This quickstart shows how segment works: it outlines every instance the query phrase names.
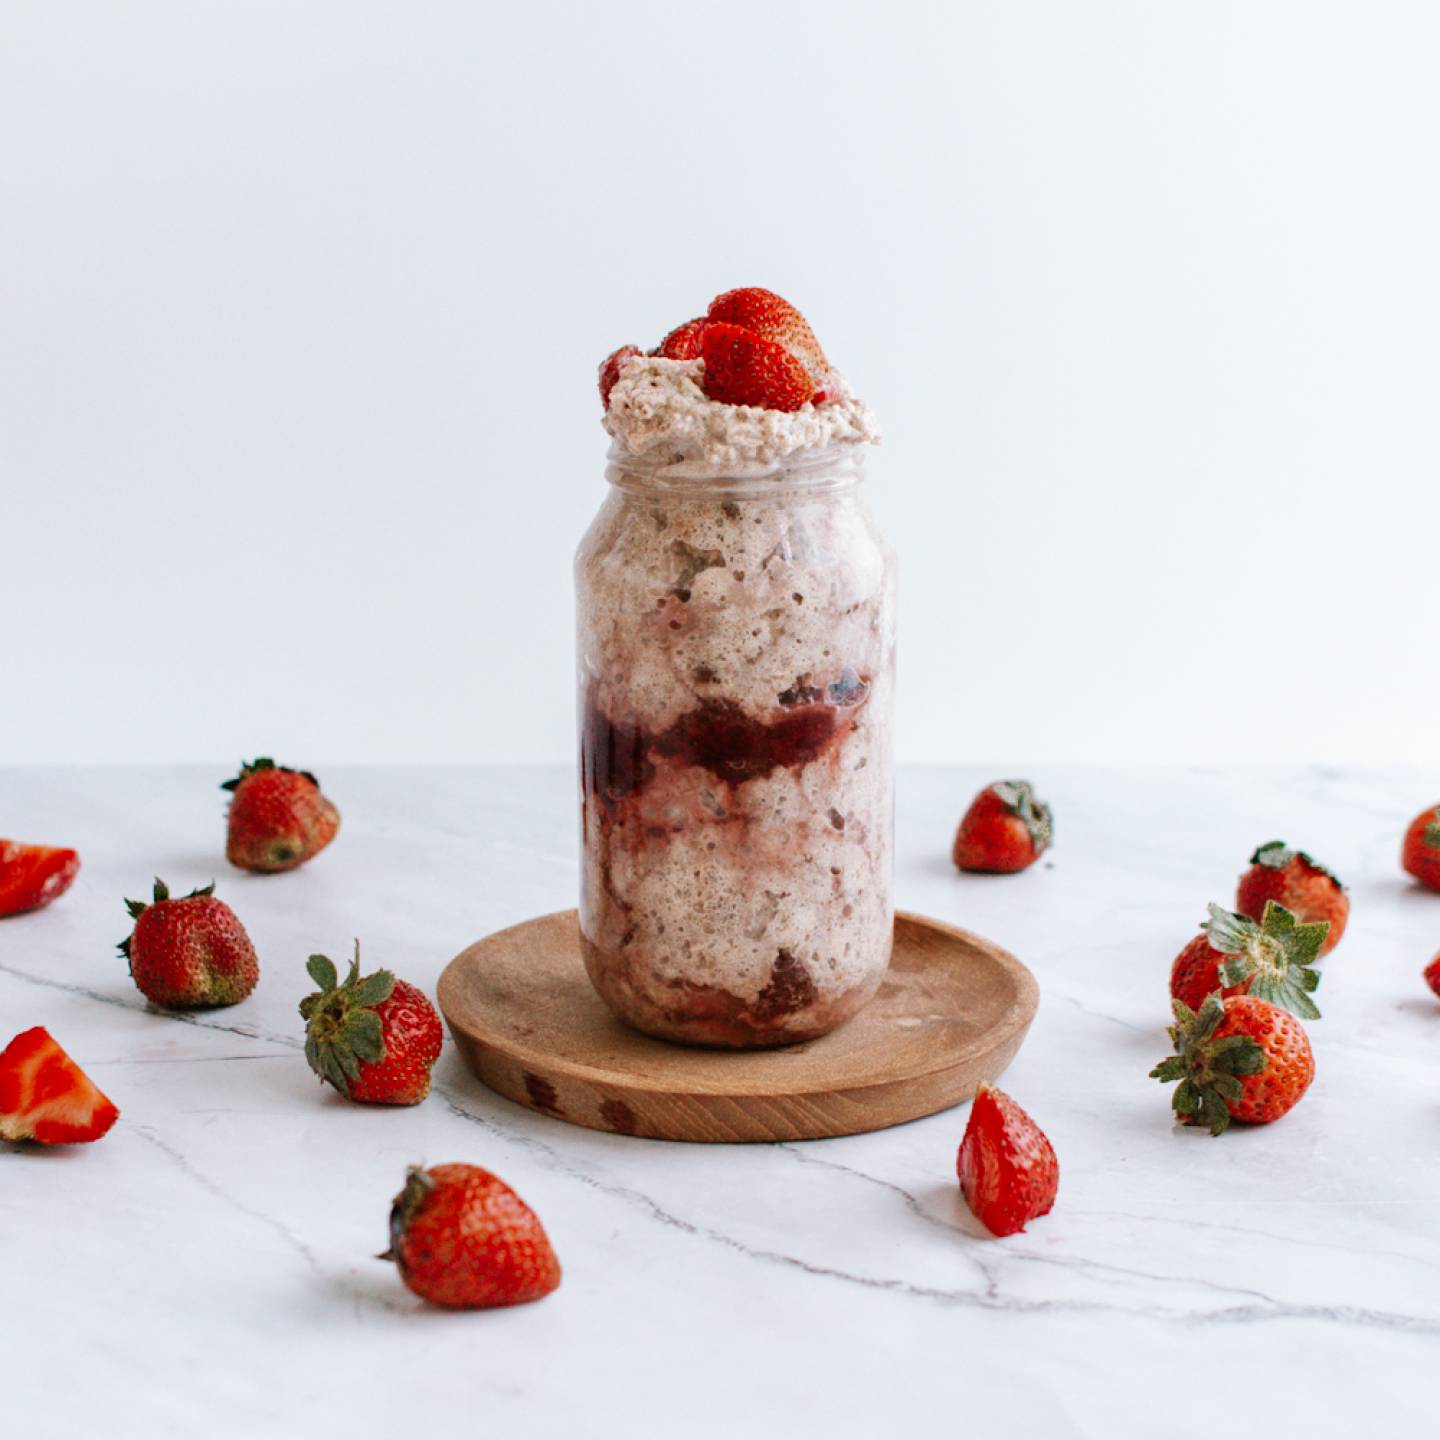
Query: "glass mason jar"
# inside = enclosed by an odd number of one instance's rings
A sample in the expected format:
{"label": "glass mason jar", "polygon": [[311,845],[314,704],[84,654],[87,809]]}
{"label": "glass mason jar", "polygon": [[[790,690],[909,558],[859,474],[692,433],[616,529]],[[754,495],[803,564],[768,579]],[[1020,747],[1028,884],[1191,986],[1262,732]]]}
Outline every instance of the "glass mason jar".
{"label": "glass mason jar", "polygon": [[612,488],[576,554],[582,839],[580,930],[588,976],[611,1009],[637,1029],[669,1040],[721,1047],[773,1046],[819,1037],[853,1016],[880,987],[892,944],[894,563],[860,493],[864,454],[852,445],[802,455],[761,474],[698,477],[612,448],[606,477]]}

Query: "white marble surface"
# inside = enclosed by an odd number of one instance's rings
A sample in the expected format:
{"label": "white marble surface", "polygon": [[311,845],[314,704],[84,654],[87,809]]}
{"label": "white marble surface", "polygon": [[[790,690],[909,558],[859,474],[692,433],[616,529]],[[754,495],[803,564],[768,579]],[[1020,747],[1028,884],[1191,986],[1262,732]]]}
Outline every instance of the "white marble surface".
{"label": "white marble surface", "polygon": [[[0,1145],[0,1401],[7,1435],[399,1435],[460,1422],[485,1437],[744,1434],[1200,1435],[1233,1403],[1251,1426],[1290,1416],[1324,1435],[1435,1423],[1426,1361],[1440,1343],[1440,1011],[1417,974],[1440,944],[1440,899],[1409,885],[1395,859],[1404,823],[1440,791],[1440,776],[1397,772],[1039,771],[1032,776],[1057,809],[1058,843],[1048,863],[1021,878],[959,877],[946,860],[953,821],[984,774],[955,768],[901,774],[898,901],[993,936],[1029,963],[1043,987],[1038,1020],[1003,1084],[1043,1123],[1063,1173],[1055,1213],[1004,1242],[982,1234],[959,1199],[953,1168],[964,1108],[882,1133],[795,1146],[689,1147],[590,1132],[527,1112],[480,1088],[446,1045],[432,1098],[412,1111],[352,1107],[316,1085],[298,1050],[304,956],[318,948],[340,958],[358,933],[368,957],[431,989],[448,958],[486,931],[571,903],[576,881],[570,775],[557,770],[325,770],[345,825],[332,851],[288,877],[244,877],[222,861],[222,769],[0,770],[0,832],[78,846],[86,863],[73,891],[45,913],[0,922],[0,1031],[46,1024],[122,1108],[121,1123],[99,1145],[47,1152]],[[1167,966],[1214,899],[1225,901],[1251,847],[1278,834],[1311,847],[1352,885],[1353,927],[1324,968],[1314,1090],[1281,1124],[1215,1139],[1171,1128],[1166,1092],[1145,1073],[1164,1052]],[[449,1315],[424,1308],[374,1259],[405,1165],[418,1160],[480,1162],[506,1177],[543,1216],[566,1271],[556,1296],[516,1311]],[[216,878],[258,944],[262,985],[243,1006],[190,1019],[148,1011],[113,947],[129,928],[120,897],[144,893],[154,872],[177,888]]]}

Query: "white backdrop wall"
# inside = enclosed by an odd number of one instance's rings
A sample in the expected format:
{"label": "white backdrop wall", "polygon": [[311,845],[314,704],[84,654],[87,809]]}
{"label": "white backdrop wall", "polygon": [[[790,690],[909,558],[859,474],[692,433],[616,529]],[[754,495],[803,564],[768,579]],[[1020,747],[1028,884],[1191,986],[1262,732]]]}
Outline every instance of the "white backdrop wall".
{"label": "white backdrop wall", "polygon": [[873,501],[902,559],[902,759],[1001,761],[1433,760],[1440,696],[1433,632],[1440,532],[1440,191],[1437,9],[1424,3],[896,3],[420,3],[11,0],[0,9],[0,760],[231,760],[261,750],[309,765],[331,760],[561,760],[572,753],[570,554],[603,490],[595,362],[621,341],[649,343],[729,286],[761,283],[794,298],[888,429],[871,466]]}

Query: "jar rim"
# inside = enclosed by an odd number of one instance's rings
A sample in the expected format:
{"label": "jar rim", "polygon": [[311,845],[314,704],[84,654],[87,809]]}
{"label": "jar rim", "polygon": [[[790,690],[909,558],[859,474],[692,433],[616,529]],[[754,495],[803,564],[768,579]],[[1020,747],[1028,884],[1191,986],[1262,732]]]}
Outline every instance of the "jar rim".
{"label": "jar rim", "polygon": [[832,490],[857,486],[863,478],[866,458],[862,447],[848,443],[801,450],[766,465],[738,466],[723,472],[687,456],[678,457],[660,447],[638,455],[612,442],[607,456],[606,479],[614,487],[634,493],[706,496],[767,495],[797,491]]}

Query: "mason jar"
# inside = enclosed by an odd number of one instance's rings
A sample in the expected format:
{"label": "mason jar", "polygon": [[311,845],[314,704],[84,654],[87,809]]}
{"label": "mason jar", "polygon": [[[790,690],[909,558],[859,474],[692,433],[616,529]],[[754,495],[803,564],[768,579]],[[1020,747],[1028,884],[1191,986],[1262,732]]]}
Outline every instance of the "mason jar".
{"label": "mason jar", "polygon": [[614,1013],[641,1031],[673,1041],[720,1047],[777,1046],[822,1036],[855,1014],[882,983],[892,944],[894,596],[893,561],[861,494],[864,455],[855,445],[839,445],[751,473],[717,477],[612,448],[606,477],[611,488],[577,553],[582,871],[579,917],[584,960],[592,983]]}

